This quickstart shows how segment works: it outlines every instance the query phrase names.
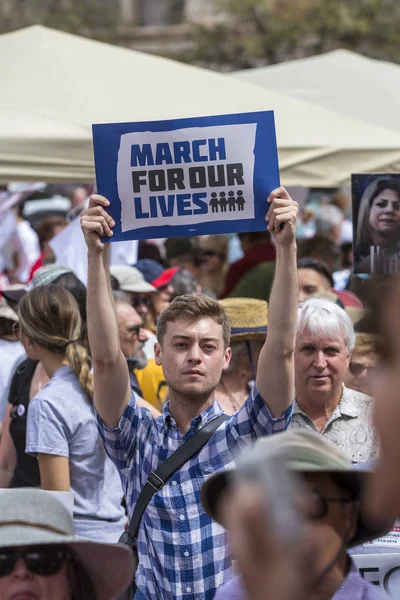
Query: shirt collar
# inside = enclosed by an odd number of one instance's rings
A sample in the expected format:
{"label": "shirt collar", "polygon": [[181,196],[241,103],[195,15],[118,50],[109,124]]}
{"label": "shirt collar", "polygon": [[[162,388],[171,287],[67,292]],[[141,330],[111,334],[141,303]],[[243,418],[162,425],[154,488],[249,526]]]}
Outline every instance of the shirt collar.
{"label": "shirt collar", "polygon": [[[343,385],[342,395],[340,401],[338,405],[333,412],[332,415],[339,416],[346,416],[352,418],[358,417],[360,413],[360,409],[355,402],[354,394],[357,393],[351,390]],[[293,410],[293,414],[306,414],[299,406],[295,399]]]}
{"label": "shirt collar", "polygon": [[[203,412],[192,419],[189,430],[196,429],[196,430],[204,425],[216,417],[223,413],[223,411],[216,399],[211,406],[210,406]],[[177,427],[175,420],[170,412],[169,405],[169,400],[164,404],[163,411],[163,420],[165,428]]]}

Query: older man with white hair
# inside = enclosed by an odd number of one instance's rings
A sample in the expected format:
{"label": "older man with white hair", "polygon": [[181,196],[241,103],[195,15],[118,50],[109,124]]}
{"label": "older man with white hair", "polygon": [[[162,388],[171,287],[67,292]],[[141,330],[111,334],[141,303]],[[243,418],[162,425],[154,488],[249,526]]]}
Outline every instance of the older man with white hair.
{"label": "older man with white hair", "polygon": [[355,463],[363,463],[375,457],[377,453],[377,440],[372,423],[372,398],[356,391],[346,388],[343,382],[348,368],[350,357],[355,345],[355,336],[352,321],[345,311],[329,300],[318,298],[312,298],[299,305],[298,314],[298,324],[295,353],[295,377],[296,399],[290,428],[306,428],[319,432],[339,448]]}

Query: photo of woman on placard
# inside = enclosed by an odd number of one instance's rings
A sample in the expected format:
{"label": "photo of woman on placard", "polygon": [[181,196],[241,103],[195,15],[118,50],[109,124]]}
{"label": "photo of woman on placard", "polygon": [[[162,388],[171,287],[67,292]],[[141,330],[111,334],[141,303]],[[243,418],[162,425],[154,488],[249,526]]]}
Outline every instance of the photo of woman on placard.
{"label": "photo of woman on placard", "polygon": [[[354,269],[355,273],[376,273],[389,274],[400,272],[400,177],[392,176],[379,176],[367,186],[361,197],[359,206],[357,222],[355,226]],[[360,179],[371,176],[362,175],[353,177],[353,189],[360,184]],[[352,200],[356,202],[355,193]]]}

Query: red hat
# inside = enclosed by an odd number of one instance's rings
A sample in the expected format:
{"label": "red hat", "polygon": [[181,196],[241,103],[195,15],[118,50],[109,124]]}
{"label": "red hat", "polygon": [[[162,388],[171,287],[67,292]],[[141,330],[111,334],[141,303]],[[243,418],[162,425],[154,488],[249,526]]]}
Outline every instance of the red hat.
{"label": "red hat", "polygon": [[334,290],[335,293],[345,307],[362,308],[363,308],[363,304],[361,300],[353,293],[349,291],[345,290],[341,291]]}
{"label": "red hat", "polygon": [[156,288],[159,289],[168,286],[171,282],[176,273],[180,270],[180,267],[172,267],[165,270],[154,280],[150,283]]}

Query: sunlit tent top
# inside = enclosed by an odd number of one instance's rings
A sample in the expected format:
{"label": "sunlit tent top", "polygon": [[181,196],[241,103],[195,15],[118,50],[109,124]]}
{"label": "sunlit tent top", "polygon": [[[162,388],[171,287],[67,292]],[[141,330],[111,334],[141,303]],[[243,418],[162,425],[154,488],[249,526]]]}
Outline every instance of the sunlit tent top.
{"label": "sunlit tent top", "polygon": [[266,89],[277,89],[293,98],[305,100],[331,110],[363,120],[367,123],[400,132],[400,113],[399,109],[400,87],[400,65],[384,61],[371,59],[359,54],[345,50],[337,50],[324,54],[264,67],[235,72],[233,76],[241,80],[261,86]]}
{"label": "sunlit tent top", "polygon": [[94,180],[91,123],[161,119],[275,109],[282,181],[285,185],[332,186],[347,182],[352,171],[382,171],[399,169],[400,163],[400,135],[327,110],[214,72],[38,26],[0,35],[0,78],[2,85],[0,100],[0,180],[85,181]]}

